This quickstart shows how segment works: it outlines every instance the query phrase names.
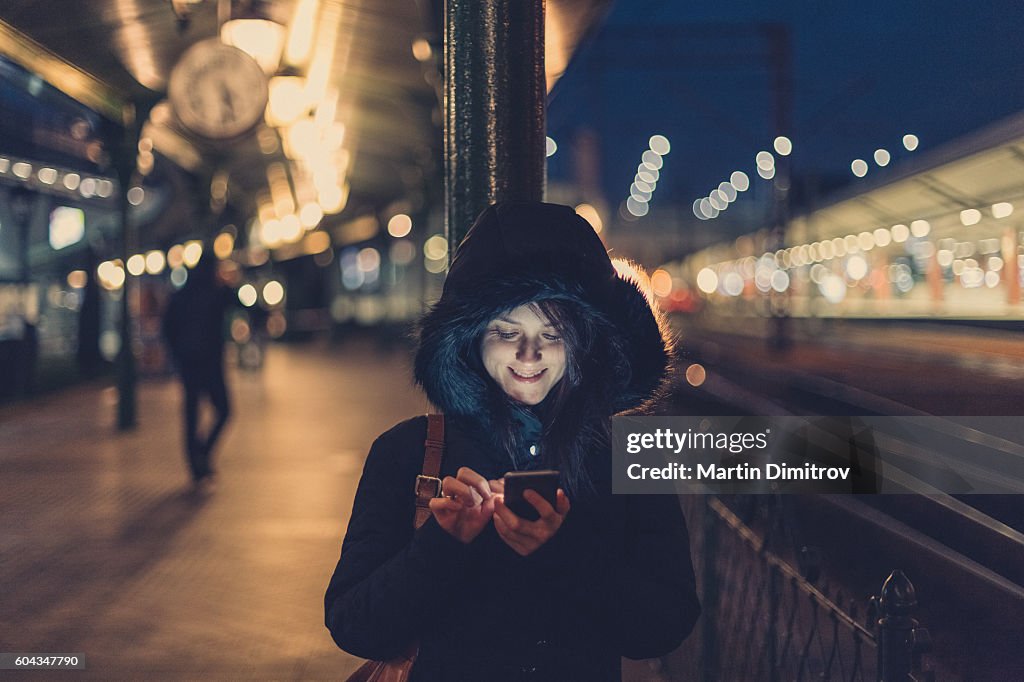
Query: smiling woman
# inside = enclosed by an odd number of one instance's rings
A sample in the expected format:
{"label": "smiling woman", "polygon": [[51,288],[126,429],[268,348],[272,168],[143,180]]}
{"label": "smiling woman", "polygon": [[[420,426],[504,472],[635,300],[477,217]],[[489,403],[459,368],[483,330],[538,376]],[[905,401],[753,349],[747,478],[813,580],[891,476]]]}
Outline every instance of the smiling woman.
{"label": "smiling woman", "polygon": [[[415,370],[417,380],[444,415],[443,439],[420,417],[403,422],[376,440],[366,461],[340,559],[325,598],[326,624],[339,647],[354,654],[383,661],[405,654],[416,656],[410,680],[620,680],[621,657],[645,658],[667,654],[690,632],[699,613],[685,522],[675,497],[611,495],[610,416],[642,407],[660,391],[672,353],[656,314],[636,281],[619,276],[593,228],[569,208],[526,201],[494,205],[481,215],[457,250],[440,300],[422,321]],[[505,474],[519,471],[523,498],[537,513],[522,517],[505,504]],[[439,476],[431,479],[426,465],[439,439],[444,447]],[[437,497],[419,503],[410,492],[432,481]],[[414,531],[410,522],[420,504],[427,520]],[[540,482],[554,476],[561,487],[554,493]]]}

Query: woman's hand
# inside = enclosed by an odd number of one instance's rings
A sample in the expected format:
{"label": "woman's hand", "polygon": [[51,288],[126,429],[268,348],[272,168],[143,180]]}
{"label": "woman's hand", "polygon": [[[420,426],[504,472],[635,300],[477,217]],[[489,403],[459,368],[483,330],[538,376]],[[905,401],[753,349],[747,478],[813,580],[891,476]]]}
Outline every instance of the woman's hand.
{"label": "woman's hand", "polygon": [[444,496],[430,500],[429,507],[438,523],[442,528],[454,537],[464,543],[472,542],[493,517],[495,498],[487,480],[468,467],[461,467],[454,478],[450,476],[442,480],[442,492]]}
{"label": "woman's hand", "polygon": [[538,549],[557,533],[570,509],[570,503],[563,490],[559,489],[556,496],[556,506],[552,507],[539,493],[529,489],[524,492],[523,498],[539,511],[540,517],[537,521],[528,521],[517,515],[505,506],[502,494],[504,490],[503,481],[490,481],[490,487],[496,493],[493,514],[495,528],[500,537],[515,551],[522,556],[527,556]]}

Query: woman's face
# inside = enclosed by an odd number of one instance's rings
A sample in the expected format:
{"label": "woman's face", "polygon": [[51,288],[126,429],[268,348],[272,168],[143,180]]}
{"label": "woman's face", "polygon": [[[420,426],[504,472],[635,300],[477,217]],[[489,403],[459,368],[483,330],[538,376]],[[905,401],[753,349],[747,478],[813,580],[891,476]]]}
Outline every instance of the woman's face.
{"label": "woman's face", "polygon": [[510,398],[525,405],[535,405],[540,403],[563,376],[566,364],[565,352],[563,342],[557,330],[537,307],[524,304],[492,320],[487,326],[481,345],[482,361],[487,372]]}

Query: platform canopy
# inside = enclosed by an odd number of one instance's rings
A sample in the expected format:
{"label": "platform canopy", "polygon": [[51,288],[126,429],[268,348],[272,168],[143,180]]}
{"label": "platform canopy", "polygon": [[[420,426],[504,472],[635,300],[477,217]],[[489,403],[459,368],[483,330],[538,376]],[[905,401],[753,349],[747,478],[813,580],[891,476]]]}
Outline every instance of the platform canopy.
{"label": "platform canopy", "polygon": [[[165,102],[170,74],[186,50],[195,43],[222,35],[218,28],[232,18],[267,18],[282,28],[284,51],[267,76],[301,76],[300,86],[312,97],[302,116],[316,121],[335,148],[329,150],[339,188],[344,187],[347,203],[327,220],[351,219],[402,202],[422,202],[441,165],[443,0],[85,0],[77,1],[5,0],[0,6],[0,57],[39,77],[109,121],[122,122],[141,103]],[[205,139],[183,128],[166,105],[157,104],[149,132],[156,153],[196,177],[202,190],[208,189],[215,172],[221,172],[232,207],[242,219],[257,215],[282,167],[294,194],[295,210],[316,194],[301,177],[300,160],[287,144],[287,124],[262,123],[246,135],[230,140]],[[546,34],[548,87],[552,87],[585,37],[594,31],[606,14],[611,0],[548,0]],[[201,211],[206,197],[195,199]]]}

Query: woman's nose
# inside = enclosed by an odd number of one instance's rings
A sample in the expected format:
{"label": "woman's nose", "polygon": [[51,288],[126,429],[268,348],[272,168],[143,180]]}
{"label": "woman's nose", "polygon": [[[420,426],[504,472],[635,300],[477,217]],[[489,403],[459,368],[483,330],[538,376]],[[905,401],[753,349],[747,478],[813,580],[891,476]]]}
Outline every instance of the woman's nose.
{"label": "woman's nose", "polygon": [[530,362],[539,361],[541,357],[540,345],[537,339],[524,338],[521,341],[517,353],[517,359],[524,362]]}

